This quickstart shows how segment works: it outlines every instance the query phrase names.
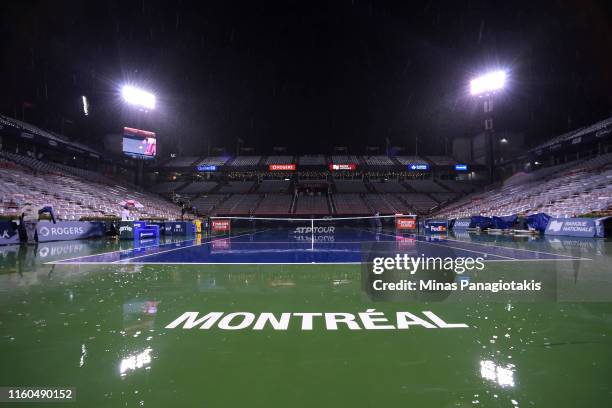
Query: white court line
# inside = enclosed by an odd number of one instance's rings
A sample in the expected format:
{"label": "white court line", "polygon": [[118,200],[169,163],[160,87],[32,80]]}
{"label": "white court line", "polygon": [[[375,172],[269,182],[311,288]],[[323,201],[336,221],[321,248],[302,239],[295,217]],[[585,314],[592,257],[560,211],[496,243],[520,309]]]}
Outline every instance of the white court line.
{"label": "white court line", "polygon": [[508,260],[514,261],[518,260],[517,258],[509,257],[501,255],[489,253],[488,252],[471,250],[463,248],[457,247],[426,241],[415,241],[418,242],[422,242],[431,245],[442,247],[455,249],[474,253],[479,254],[483,254],[501,258]]}
{"label": "white court line", "polygon": [[[463,243],[470,245],[479,245],[491,248],[504,249],[518,251],[524,251],[534,253],[550,255],[564,257],[568,260],[576,260],[593,261],[589,258],[578,258],[567,255],[546,252],[540,251],[509,247],[501,245],[490,245],[481,243],[477,243],[469,241],[464,241],[445,238],[440,238],[446,241],[456,242]],[[380,232],[376,234],[391,236],[396,237],[401,236],[400,235]],[[410,234],[413,236],[426,238],[426,235]],[[432,244],[431,242],[425,240],[421,241],[416,241],[421,242]],[[447,246],[452,248],[461,249],[468,251],[470,251],[466,249]],[[507,258],[503,256],[490,253],[492,255]],[[520,261],[523,259],[512,258],[508,258]],[[540,259],[525,259],[533,261]],[[357,229],[363,231],[368,231],[361,229]],[[475,251],[471,251],[474,252],[479,252]]]}
{"label": "white court line", "polygon": [[[508,257],[491,253],[484,252],[482,251],[476,251],[463,248],[456,247],[448,245],[438,244],[432,242],[426,241],[422,241],[416,240],[415,243],[420,242],[425,243],[431,245],[443,247],[455,249],[478,254],[485,254],[493,256],[502,258],[514,261],[519,259],[516,258]],[[380,232],[382,233],[377,233],[383,235],[393,236],[397,237],[399,235],[393,235],[384,233]],[[365,231],[367,230],[360,229],[356,229],[359,230]],[[389,241],[384,241],[387,242]]]}
{"label": "white court line", "polygon": [[[183,249],[190,248],[207,244],[209,244],[213,241],[205,241],[191,245],[177,248],[173,248],[168,250],[147,254],[145,254],[129,258],[127,258],[112,262],[110,263],[117,264],[128,263],[125,261],[130,261],[134,259],[137,259],[145,257],[150,256],[171,252]],[[270,230],[269,228],[264,230],[258,231],[251,233],[247,233],[233,237],[236,238],[247,235],[253,235]]]}
{"label": "white court line", "polygon": [[[81,265],[103,265],[132,264],[127,261],[155,255],[212,243],[216,240],[228,240],[269,231],[269,229],[259,231],[232,236],[222,237],[210,237],[198,244],[176,248],[172,248],[168,250],[141,255],[117,261],[100,261],[72,263],[65,261],[87,258],[115,253],[132,251],[134,249],[120,250],[48,262],[44,264]],[[484,260],[484,262],[540,262],[563,261],[593,261],[588,258],[575,258],[565,255],[499,246],[475,243],[467,241],[444,239],[448,241],[469,244],[475,244],[493,248],[524,251],[566,257],[562,259],[518,259],[481,251],[476,251],[449,245],[440,244],[424,240],[418,242],[481,254],[485,254],[505,259],[493,260]],[[351,265],[360,264],[363,262],[293,262],[289,263],[279,262],[261,262],[257,263],[247,262],[145,262],[132,263],[142,265],[311,265],[315,264],[322,265]],[[316,242],[316,244],[353,243],[357,244],[375,242],[398,242],[395,240],[383,241],[328,241]],[[400,235],[347,227],[353,229],[375,234],[397,238],[402,236]],[[308,242],[280,241],[273,242],[254,242],[263,245],[275,243],[290,244],[308,244]],[[178,244],[183,242],[196,240],[192,238],[163,244],[159,247]],[[232,245],[243,244],[255,244],[252,242],[232,242]],[[427,237],[423,235],[410,234],[415,237]]]}
{"label": "white court line", "polygon": [[[66,261],[81,259],[85,259],[93,257],[112,254],[117,253],[121,253],[133,251],[140,248],[132,248],[128,249],[116,250],[108,252],[102,252],[95,254],[81,256],[46,262],[45,264],[60,264],[67,263]],[[156,247],[161,248],[168,246],[174,245],[189,241],[195,241],[197,237],[194,237],[189,239],[183,240],[164,243]],[[211,243],[213,240],[220,239],[227,239],[231,237],[222,238],[214,237],[209,237],[204,239],[203,239],[200,245]],[[192,247],[193,245],[177,248],[172,249],[178,249]],[[237,237],[243,236],[249,234],[244,234],[236,236]],[[153,255],[161,252],[147,254],[149,255]],[[113,261],[107,263],[111,264],[117,262]],[[82,262],[85,263],[93,263],[91,262]],[[153,246],[146,248],[154,248]]]}
{"label": "white court line", "polygon": [[[441,238],[447,241],[458,242],[462,242],[467,244],[485,246],[491,248],[500,248],[511,249],[515,251],[520,251],[531,252],[537,254],[542,254],[559,256],[563,256],[567,258],[577,259],[570,255],[556,254],[553,252],[537,251],[532,249],[516,248],[511,247],[503,245],[496,245],[486,244],[481,242],[463,241],[459,239],[445,238]],[[426,235],[413,234],[415,235],[413,236],[426,238],[428,236]],[[577,258],[582,259],[592,261],[592,259],[586,258]],[[386,235],[391,235],[390,233]]]}
{"label": "white court line", "polygon": [[[308,240],[298,241],[276,241],[254,242],[250,242],[246,241],[240,242],[231,242],[231,246],[235,245],[248,244],[250,245],[255,244],[259,245],[276,244],[311,244],[311,240],[309,238]],[[358,244],[376,242],[386,242],[391,243],[398,242],[394,240],[374,241],[327,241],[315,241],[314,244]]]}
{"label": "white court line", "polygon": [[[109,262],[92,262],[72,263],[60,264],[64,266],[69,265],[79,266],[84,265],[166,265],[246,265],[250,266],[265,265],[282,265],[286,266],[297,265],[360,265],[364,263],[360,262],[294,262],[290,263],[280,262],[259,262],[255,263],[251,262],[148,262],[144,261],[144,262],[121,263]],[[496,260],[484,260],[483,263],[489,263],[493,262],[497,263],[510,262],[569,262],[578,260],[580,259],[500,259]]]}
{"label": "white court line", "polygon": [[[117,250],[106,252],[102,252],[95,254],[80,256],[53,261],[47,262],[43,264],[54,264],[61,263],[65,261],[80,259],[84,259],[88,258],[102,255],[106,255],[116,253],[127,252],[132,251],[139,248],[133,248],[129,249],[125,249]],[[194,240],[197,238],[193,238],[189,239],[164,243],[158,246],[158,248],[170,245],[180,244],[181,243]]]}

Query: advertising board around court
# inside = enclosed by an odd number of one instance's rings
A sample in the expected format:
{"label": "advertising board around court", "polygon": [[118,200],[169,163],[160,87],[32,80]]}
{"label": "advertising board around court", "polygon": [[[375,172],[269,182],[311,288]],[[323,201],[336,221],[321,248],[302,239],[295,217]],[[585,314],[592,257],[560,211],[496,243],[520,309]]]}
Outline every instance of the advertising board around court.
{"label": "advertising board around court", "polygon": [[134,239],[137,240],[152,239],[159,240],[160,236],[160,229],[159,225],[152,225],[142,222],[138,222],[140,223],[134,222]]}
{"label": "advertising board around court", "polygon": [[447,232],[448,230],[448,221],[446,220],[438,220],[432,219],[434,220],[426,220],[425,225],[425,229],[426,233],[432,233],[443,234]]}
{"label": "advertising board around court", "polygon": [[458,231],[464,231],[471,227],[471,222],[472,224],[471,218],[458,218],[460,219],[456,219],[453,225],[453,230]]}
{"label": "advertising board around court", "polygon": [[231,221],[228,219],[215,219],[211,220],[211,228],[212,232],[229,232],[231,228]]}
{"label": "advertising board around court", "polygon": [[119,236],[121,240],[132,240],[134,237],[134,222],[132,221],[120,221],[119,226]]}
{"label": "advertising board around court", "polygon": [[194,226],[192,222],[188,221],[175,221],[173,222],[165,222],[165,231],[166,235],[181,236],[194,236]]}
{"label": "advertising board around court", "polygon": [[38,242],[61,241],[73,240],[89,238],[102,237],[105,235],[106,231],[105,222],[83,221],[60,221],[56,223],[48,222],[38,222],[36,225],[36,238]]}
{"label": "advertising board around court", "polygon": [[400,231],[413,232],[417,230],[417,222],[416,218],[412,217],[397,216],[395,220],[395,224],[396,230]]}
{"label": "advertising board around court", "polygon": [[584,237],[595,237],[604,238],[604,221],[607,217],[605,218],[552,218],[548,224],[545,231],[545,235],[550,235]]}
{"label": "advertising board around court", "polygon": [[0,221],[0,245],[4,245],[15,244],[20,242],[19,232],[16,224],[10,221]]}

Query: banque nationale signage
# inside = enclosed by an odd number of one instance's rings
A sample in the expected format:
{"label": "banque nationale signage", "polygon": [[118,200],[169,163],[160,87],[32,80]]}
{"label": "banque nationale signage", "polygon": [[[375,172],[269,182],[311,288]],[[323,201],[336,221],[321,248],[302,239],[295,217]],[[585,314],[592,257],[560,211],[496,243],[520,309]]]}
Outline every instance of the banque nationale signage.
{"label": "banque nationale signage", "polygon": [[354,313],[344,312],[304,312],[268,313],[234,312],[230,313],[220,312],[209,312],[205,313],[193,312],[186,312],[167,325],[165,329],[192,329],[209,330],[213,329],[228,330],[261,330],[268,329],[284,331],[290,328],[308,331],[319,329],[331,331],[340,330],[405,330],[413,326],[418,326],[429,329],[468,328],[468,324],[460,323],[449,323],[431,311],[422,311],[419,315],[405,311],[401,311],[389,313],[379,312],[374,309],[368,309],[363,312]]}

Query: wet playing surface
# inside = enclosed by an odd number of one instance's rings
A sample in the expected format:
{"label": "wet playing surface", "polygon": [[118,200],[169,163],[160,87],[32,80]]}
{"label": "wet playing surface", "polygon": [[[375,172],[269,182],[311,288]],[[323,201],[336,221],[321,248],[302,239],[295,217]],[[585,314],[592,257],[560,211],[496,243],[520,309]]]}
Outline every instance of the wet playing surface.
{"label": "wet playing surface", "polygon": [[[443,239],[427,237],[395,237],[391,234],[368,231],[343,231],[309,240],[281,229],[250,234],[175,242],[133,249],[131,243],[101,240],[0,247],[0,386],[55,386],[76,387],[77,401],[66,406],[93,407],[141,406],[166,407],[290,406],[419,407],[469,406],[540,407],[609,406],[612,396],[612,311],[611,242],[600,239],[559,238],[541,239],[461,235]],[[391,241],[400,249],[414,253],[472,255],[485,254],[494,261],[487,266],[498,272],[555,270],[568,302],[538,301],[527,303],[484,302],[477,298],[467,303],[417,301],[408,299],[376,303],[361,290],[360,251],[362,242]],[[322,320],[315,320],[312,330],[302,330],[298,321],[291,320],[287,330],[241,330],[165,328],[185,312],[263,313],[338,312],[357,314],[371,308],[390,317],[399,311],[432,311],[447,322],[468,324],[466,329],[429,329],[418,326],[405,330],[327,330]],[[14,406],[39,406],[26,403]]]}

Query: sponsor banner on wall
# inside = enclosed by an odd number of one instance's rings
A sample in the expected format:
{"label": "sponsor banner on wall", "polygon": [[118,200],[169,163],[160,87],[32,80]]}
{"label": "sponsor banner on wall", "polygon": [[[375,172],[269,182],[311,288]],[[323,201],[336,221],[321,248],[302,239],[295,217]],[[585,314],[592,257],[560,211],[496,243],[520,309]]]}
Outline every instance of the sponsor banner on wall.
{"label": "sponsor banner on wall", "polygon": [[269,171],[295,171],[296,169],[296,164],[270,164],[269,167]]}
{"label": "sponsor banner on wall", "polygon": [[174,235],[189,236],[193,235],[194,227],[192,222],[188,221],[176,221],[172,222],[166,222],[165,229],[167,235]]}
{"label": "sponsor banner on wall", "polygon": [[214,172],[218,170],[218,169],[216,165],[200,165],[196,167],[196,170],[202,172]]}
{"label": "sponsor banner on wall", "polygon": [[143,223],[137,227],[135,222],[134,225],[134,239],[139,241],[146,240],[151,240],[151,239],[159,241],[160,235],[160,229],[158,225],[150,225]]}
{"label": "sponsor banner on wall", "polygon": [[603,219],[587,218],[551,218],[545,230],[545,235],[575,236],[578,237],[604,237],[604,230]]}
{"label": "sponsor banner on wall", "polygon": [[105,235],[105,222],[75,221],[60,221],[55,224],[51,222],[40,222],[36,224],[36,234],[38,242],[59,241],[73,240],[96,237],[101,237]]}
{"label": "sponsor banner on wall", "polygon": [[120,221],[119,226],[119,235],[120,239],[125,240],[132,240],[134,237],[134,222],[132,221]]}
{"label": "sponsor banner on wall", "polygon": [[352,171],[356,170],[356,164],[352,163],[347,163],[345,164],[330,164],[329,167],[330,171],[340,171],[344,170],[348,171]]}
{"label": "sponsor banner on wall", "polygon": [[20,242],[20,238],[16,224],[10,221],[0,221],[0,245],[16,244]]}
{"label": "sponsor banner on wall", "polygon": [[211,220],[211,228],[213,232],[229,232],[231,227],[230,220],[228,219],[213,219],[215,220]]}
{"label": "sponsor banner on wall", "polygon": [[425,231],[428,233],[446,233],[448,229],[448,221],[446,220],[427,220],[425,223]]}
{"label": "sponsor banner on wall", "polygon": [[453,230],[465,230],[469,228],[470,228],[471,222],[471,218],[459,218],[454,222],[453,226]]}
{"label": "sponsor banner on wall", "polygon": [[396,229],[398,230],[402,230],[407,231],[405,230],[415,231],[417,228],[417,223],[415,218],[401,217],[396,217]]}
{"label": "sponsor banner on wall", "polygon": [[408,169],[411,171],[428,171],[429,169],[429,164],[421,163],[412,163],[408,165]]}

